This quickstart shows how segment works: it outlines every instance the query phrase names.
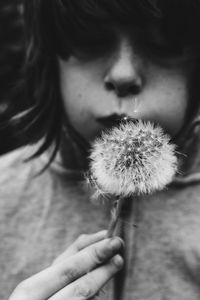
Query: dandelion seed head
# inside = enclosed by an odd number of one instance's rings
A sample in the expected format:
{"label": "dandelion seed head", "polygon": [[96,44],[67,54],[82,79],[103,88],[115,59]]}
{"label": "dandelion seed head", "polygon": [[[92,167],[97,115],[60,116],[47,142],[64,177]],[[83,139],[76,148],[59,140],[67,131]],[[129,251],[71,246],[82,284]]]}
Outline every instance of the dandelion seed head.
{"label": "dandelion seed head", "polygon": [[103,132],[101,138],[98,138],[93,144],[90,159],[90,173],[93,180],[98,188],[99,192],[125,197],[134,194],[138,195],[145,194],[149,194],[157,190],[162,190],[166,185],[170,183],[177,170],[177,159],[175,155],[175,145],[170,143],[170,137],[164,133],[161,127],[150,122],[145,122],[140,120],[137,123],[129,122],[122,123],[118,126],[113,128],[106,132]]}

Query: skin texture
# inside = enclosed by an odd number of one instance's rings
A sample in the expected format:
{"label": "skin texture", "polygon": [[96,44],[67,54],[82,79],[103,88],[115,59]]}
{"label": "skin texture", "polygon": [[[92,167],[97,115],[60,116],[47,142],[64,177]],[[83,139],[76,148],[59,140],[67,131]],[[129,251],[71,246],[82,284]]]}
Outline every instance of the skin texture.
{"label": "skin texture", "polygon": [[75,56],[71,56],[68,60],[59,59],[59,64],[61,84],[61,93],[68,118],[71,123],[82,136],[91,141],[99,133],[102,128],[100,124],[95,120],[99,117],[104,117],[114,113],[124,113],[132,117],[150,120],[157,122],[167,130],[172,136],[178,133],[182,126],[185,119],[190,82],[193,66],[186,61],[181,57],[168,57],[150,56],[147,52],[136,40],[132,35],[123,32],[118,34],[116,44],[108,51],[100,56],[91,57],[84,53],[79,53]]}

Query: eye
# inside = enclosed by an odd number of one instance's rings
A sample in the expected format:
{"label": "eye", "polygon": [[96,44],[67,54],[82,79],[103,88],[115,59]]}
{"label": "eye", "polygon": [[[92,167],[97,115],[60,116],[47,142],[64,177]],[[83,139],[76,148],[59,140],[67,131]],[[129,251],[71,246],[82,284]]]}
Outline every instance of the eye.
{"label": "eye", "polygon": [[162,44],[152,43],[148,43],[147,46],[147,48],[150,54],[155,55],[161,58],[167,58],[165,59],[175,58],[181,55],[182,53],[181,49],[175,49],[177,48],[170,46],[172,45]]}
{"label": "eye", "polygon": [[89,43],[85,43],[80,45],[80,44],[73,47],[72,54],[77,57],[80,58],[92,58],[102,56],[104,56],[108,51],[109,53],[110,45],[107,44],[109,43],[104,43],[100,42],[102,43],[93,43],[95,44]]}
{"label": "eye", "polygon": [[147,59],[154,64],[159,65],[163,67],[176,66],[182,65],[187,59],[184,54],[184,49],[181,47],[172,45],[169,43],[160,43],[156,41],[151,41],[147,40],[139,43],[138,47],[138,51]]}
{"label": "eye", "polygon": [[103,56],[112,51],[113,48],[115,43],[115,39],[114,36],[108,33],[102,32],[98,32],[98,31],[92,34],[90,33],[85,33],[84,35],[80,37],[75,39],[72,48],[72,55],[77,56],[75,57],[79,58],[91,59]]}
{"label": "eye", "polygon": [[181,45],[176,45],[169,40],[158,28],[150,27],[151,28],[147,28],[139,35],[138,40],[138,44],[141,51],[146,56],[150,59],[155,61],[160,61],[167,62],[178,58],[182,56],[183,52]]}

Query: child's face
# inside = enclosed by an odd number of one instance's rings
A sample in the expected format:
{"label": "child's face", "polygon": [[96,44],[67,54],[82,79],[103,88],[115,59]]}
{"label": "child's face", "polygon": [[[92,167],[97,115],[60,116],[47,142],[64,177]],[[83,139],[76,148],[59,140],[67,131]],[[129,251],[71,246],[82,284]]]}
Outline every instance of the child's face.
{"label": "child's face", "polygon": [[157,122],[169,133],[173,136],[178,133],[183,125],[186,114],[190,82],[192,75],[193,68],[192,64],[181,58],[164,54],[166,49],[164,44],[158,45],[161,49],[158,55],[150,51],[153,49],[140,45],[134,36],[124,32],[119,32],[117,36],[117,41],[108,49],[101,54],[91,53],[92,54],[78,52],[76,56],[72,56],[67,60],[63,60],[59,58],[60,78],[61,84],[61,92],[67,116],[70,122],[79,133],[88,140],[93,140],[96,135],[102,130],[103,126],[98,120],[98,118],[107,117],[113,114],[126,114],[134,118],[139,118],[152,121]]}

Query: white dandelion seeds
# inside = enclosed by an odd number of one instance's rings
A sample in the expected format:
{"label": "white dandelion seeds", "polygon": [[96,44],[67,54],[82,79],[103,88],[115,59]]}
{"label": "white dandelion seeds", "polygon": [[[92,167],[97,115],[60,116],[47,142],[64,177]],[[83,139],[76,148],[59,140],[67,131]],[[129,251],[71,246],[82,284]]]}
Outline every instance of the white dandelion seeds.
{"label": "white dandelion seeds", "polygon": [[96,196],[101,195],[112,195],[120,197],[128,197],[132,195],[136,195],[149,194],[157,190],[162,190],[166,185],[170,183],[177,170],[177,159],[175,155],[175,145],[170,143],[170,137],[164,133],[161,127],[150,122],[139,121],[135,123],[129,121],[121,123],[120,125],[102,133],[102,136],[93,143],[90,159],[90,175],[96,189]]}

